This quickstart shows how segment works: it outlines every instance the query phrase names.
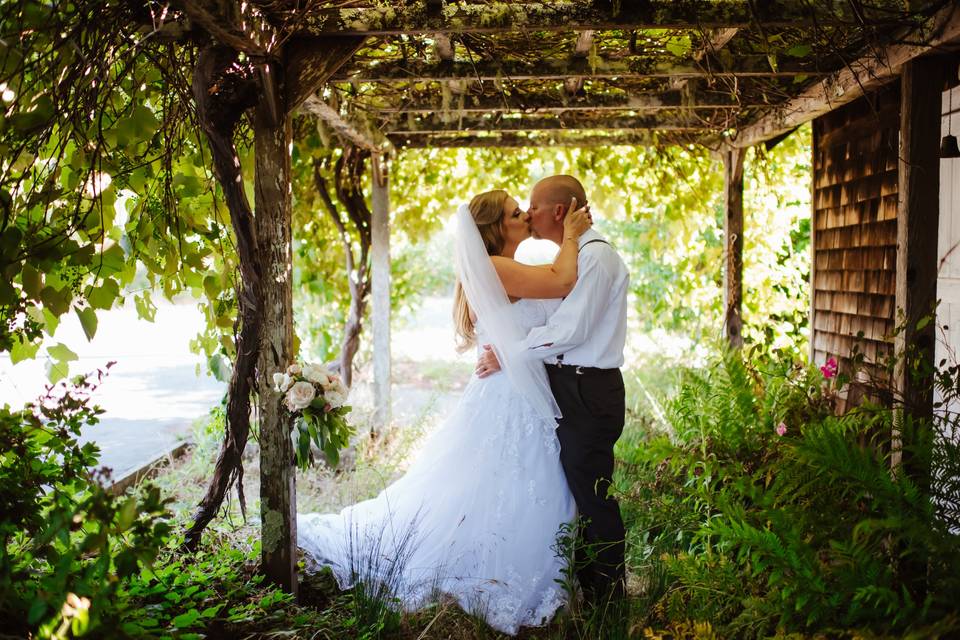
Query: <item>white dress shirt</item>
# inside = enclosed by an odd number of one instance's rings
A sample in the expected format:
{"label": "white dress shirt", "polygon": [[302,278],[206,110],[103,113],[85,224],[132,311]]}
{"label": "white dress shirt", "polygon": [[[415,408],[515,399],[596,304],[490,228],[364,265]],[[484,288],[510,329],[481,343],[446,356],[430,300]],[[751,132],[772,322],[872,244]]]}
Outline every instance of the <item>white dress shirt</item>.
{"label": "white dress shirt", "polygon": [[590,242],[604,239],[592,228],[579,237],[578,277],[574,288],[549,318],[546,325],[530,330],[524,345],[547,363],[556,363],[558,355],[563,354],[562,364],[612,369],[622,366],[626,329],[627,295],[629,276],[625,265],[613,247],[605,242]]}

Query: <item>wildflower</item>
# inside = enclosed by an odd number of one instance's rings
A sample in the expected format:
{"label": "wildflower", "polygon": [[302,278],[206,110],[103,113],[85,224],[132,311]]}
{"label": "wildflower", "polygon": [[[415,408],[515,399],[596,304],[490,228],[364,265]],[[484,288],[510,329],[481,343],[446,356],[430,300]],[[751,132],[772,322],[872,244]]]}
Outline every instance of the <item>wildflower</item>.
{"label": "wildflower", "polygon": [[777,426],[775,430],[778,436],[784,436],[787,431],[787,425],[781,421]]}
{"label": "wildflower", "polygon": [[820,370],[824,377],[824,378],[828,379],[832,378],[836,376],[838,372],[838,365],[836,359],[832,357],[826,361],[825,365],[821,366]]}

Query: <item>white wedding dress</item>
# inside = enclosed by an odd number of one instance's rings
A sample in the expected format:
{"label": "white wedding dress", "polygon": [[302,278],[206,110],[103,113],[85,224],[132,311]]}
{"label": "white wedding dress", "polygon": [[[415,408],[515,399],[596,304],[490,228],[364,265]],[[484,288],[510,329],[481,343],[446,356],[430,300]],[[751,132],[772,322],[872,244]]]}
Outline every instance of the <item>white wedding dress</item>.
{"label": "white wedding dress", "polygon": [[[329,566],[344,590],[359,582],[386,586],[398,605],[413,611],[445,597],[453,597],[463,609],[486,620],[492,628],[514,635],[520,627],[546,624],[568,597],[560,581],[566,561],[558,555],[556,541],[562,525],[573,520],[576,509],[562,470],[553,419],[548,424],[513,387],[508,376],[501,372],[484,379],[472,377],[456,409],[427,441],[407,472],[375,498],[349,507],[337,514],[300,514],[297,520],[297,543],[307,552],[311,565]],[[545,324],[552,301],[522,300],[510,307],[524,331]],[[478,344],[484,344],[482,321],[477,327]]]}

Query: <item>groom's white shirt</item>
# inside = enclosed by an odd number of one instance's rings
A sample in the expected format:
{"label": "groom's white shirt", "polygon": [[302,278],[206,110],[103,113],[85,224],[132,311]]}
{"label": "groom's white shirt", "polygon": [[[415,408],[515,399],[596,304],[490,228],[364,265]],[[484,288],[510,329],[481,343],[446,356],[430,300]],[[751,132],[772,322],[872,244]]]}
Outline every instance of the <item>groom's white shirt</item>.
{"label": "groom's white shirt", "polygon": [[563,354],[563,364],[616,369],[624,364],[623,354],[626,332],[627,295],[629,276],[625,265],[613,247],[605,242],[590,242],[604,238],[591,228],[579,237],[578,278],[575,287],[550,317],[545,326],[532,329],[525,340],[525,346],[548,363],[556,363],[558,354]]}

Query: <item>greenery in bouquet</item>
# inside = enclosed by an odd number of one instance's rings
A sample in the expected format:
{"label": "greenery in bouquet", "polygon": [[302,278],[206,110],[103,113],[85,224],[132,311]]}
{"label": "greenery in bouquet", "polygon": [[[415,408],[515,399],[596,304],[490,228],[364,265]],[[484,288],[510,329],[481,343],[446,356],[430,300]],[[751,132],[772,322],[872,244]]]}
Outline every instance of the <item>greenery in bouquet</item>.
{"label": "greenery in bouquet", "polygon": [[338,374],[331,372],[326,366],[310,363],[296,363],[288,366],[286,372],[274,374],[273,379],[276,390],[284,395],[283,402],[285,408],[294,417],[294,447],[298,466],[305,470],[313,460],[311,444],[316,445],[324,454],[329,464],[336,465],[339,461],[339,451],[348,444],[354,430],[346,419],[351,407],[347,405],[348,390]]}

